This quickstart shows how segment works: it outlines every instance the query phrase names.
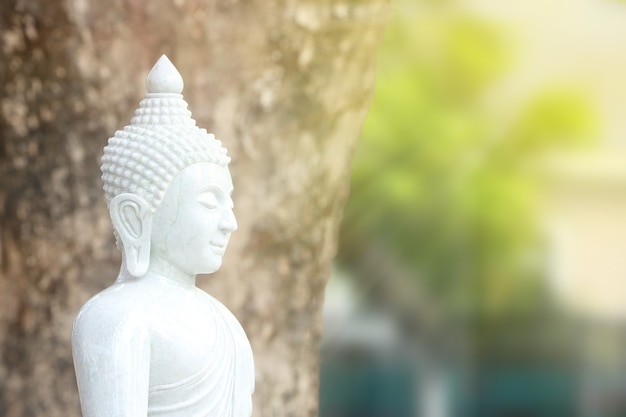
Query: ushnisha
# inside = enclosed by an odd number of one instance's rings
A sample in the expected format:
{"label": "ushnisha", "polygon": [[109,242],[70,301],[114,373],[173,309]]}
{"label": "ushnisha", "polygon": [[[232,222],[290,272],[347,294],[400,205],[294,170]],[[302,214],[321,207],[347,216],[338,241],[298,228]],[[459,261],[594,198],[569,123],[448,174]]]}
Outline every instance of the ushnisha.
{"label": "ushnisha", "polygon": [[151,70],[146,81],[147,93],[129,124],[110,138],[102,159],[102,179],[118,247],[122,252],[122,265],[115,283],[89,300],[76,317],[72,335],[72,347],[83,416],[250,417],[252,408],[251,397],[254,388],[254,367],[250,344],[239,322],[220,302],[196,287],[196,274],[216,272],[219,268],[231,234],[237,227],[231,196],[233,188],[228,165],[230,160],[219,140],[196,125],[181,94],[183,89],[183,78],[164,54]]}

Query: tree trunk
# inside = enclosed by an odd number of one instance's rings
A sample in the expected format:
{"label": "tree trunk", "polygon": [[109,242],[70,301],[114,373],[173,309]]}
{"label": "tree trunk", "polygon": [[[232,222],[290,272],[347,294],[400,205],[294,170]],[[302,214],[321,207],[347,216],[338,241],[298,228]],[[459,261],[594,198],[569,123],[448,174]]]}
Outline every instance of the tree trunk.
{"label": "tree trunk", "polygon": [[7,417],[54,416],[72,417],[80,415],[69,342],[73,317],[88,298],[114,281],[120,262],[101,189],[99,159],[107,138],[128,123],[144,91],[144,77],[161,53],[166,53],[182,73],[186,83],[184,94],[196,121],[223,141],[231,156],[239,231],[234,234],[221,272],[199,280],[200,285],[225,303],[243,323],[254,350],[257,374],[254,416],[314,416],[317,412],[318,360],[323,292],[336,246],[336,234],[347,193],[350,157],[371,97],[374,81],[375,51],[389,13],[385,0],[365,0],[357,2],[274,0],[239,1],[235,0],[113,1],[3,0],[0,6],[0,344],[0,414]]}

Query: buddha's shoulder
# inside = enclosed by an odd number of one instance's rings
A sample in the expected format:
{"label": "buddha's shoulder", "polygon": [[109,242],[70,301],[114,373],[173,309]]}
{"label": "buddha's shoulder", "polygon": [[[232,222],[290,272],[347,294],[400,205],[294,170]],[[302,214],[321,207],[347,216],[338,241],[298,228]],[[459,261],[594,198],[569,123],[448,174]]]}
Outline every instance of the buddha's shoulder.
{"label": "buddha's shoulder", "polygon": [[229,322],[236,324],[236,327],[241,327],[240,323],[236,317],[221,301],[200,289],[198,289],[198,295],[203,301],[205,303],[213,307]]}
{"label": "buddha's shoulder", "polygon": [[127,327],[140,325],[145,326],[149,325],[150,317],[150,299],[149,294],[140,291],[132,286],[120,284],[114,284],[94,296],[83,305],[74,322],[74,332],[90,332],[92,327],[102,331],[109,329],[112,331],[118,331],[120,327]]}
{"label": "buddha's shoulder", "polygon": [[213,306],[221,311],[225,310],[229,313],[232,314],[224,304],[216,298],[201,289],[196,287],[195,290],[196,297],[203,303],[207,305]]}

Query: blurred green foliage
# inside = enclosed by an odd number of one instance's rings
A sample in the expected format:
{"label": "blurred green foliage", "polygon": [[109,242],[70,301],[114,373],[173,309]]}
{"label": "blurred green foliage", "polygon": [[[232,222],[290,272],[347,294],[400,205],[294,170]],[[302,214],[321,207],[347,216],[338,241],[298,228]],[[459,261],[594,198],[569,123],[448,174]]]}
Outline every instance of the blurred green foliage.
{"label": "blurred green foliage", "polygon": [[[532,94],[526,103],[495,110],[484,105],[484,96],[518,64],[514,42],[507,28],[467,13],[459,13],[451,2],[413,1],[411,7],[399,4],[379,54],[376,92],[353,163],[351,197],[347,205],[340,240],[339,262],[358,278],[378,273],[374,279],[385,279],[401,270],[445,310],[453,313],[488,315],[531,312],[545,296],[543,254],[536,210],[538,185],[532,169],[545,151],[589,144],[596,130],[594,112],[583,92],[568,87],[548,86]],[[372,255],[397,266],[397,270],[388,269],[384,271],[368,268]]]}

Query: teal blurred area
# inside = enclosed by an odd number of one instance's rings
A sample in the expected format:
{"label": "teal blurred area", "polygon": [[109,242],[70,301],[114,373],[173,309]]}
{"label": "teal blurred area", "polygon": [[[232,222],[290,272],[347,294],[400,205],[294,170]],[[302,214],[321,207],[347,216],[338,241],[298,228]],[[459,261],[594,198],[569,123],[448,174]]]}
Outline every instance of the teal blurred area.
{"label": "teal blurred area", "polygon": [[378,61],[376,93],[354,157],[350,199],[346,207],[335,270],[326,292],[320,397],[320,416],[432,417],[597,416],[626,416],[626,171],[626,80],[626,3],[615,0],[514,0],[503,2],[484,0],[398,0]]}
{"label": "teal blurred area", "polygon": [[401,362],[388,364],[382,366],[373,364],[361,365],[341,361],[333,364],[325,364],[321,371],[321,380],[334,382],[330,384],[324,384],[320,393],[320,414],[332,416],[340,415],[361,416],[390,416],[415,415],[415,404],[413,397],[417,391],[416,382],[416,375]]}

